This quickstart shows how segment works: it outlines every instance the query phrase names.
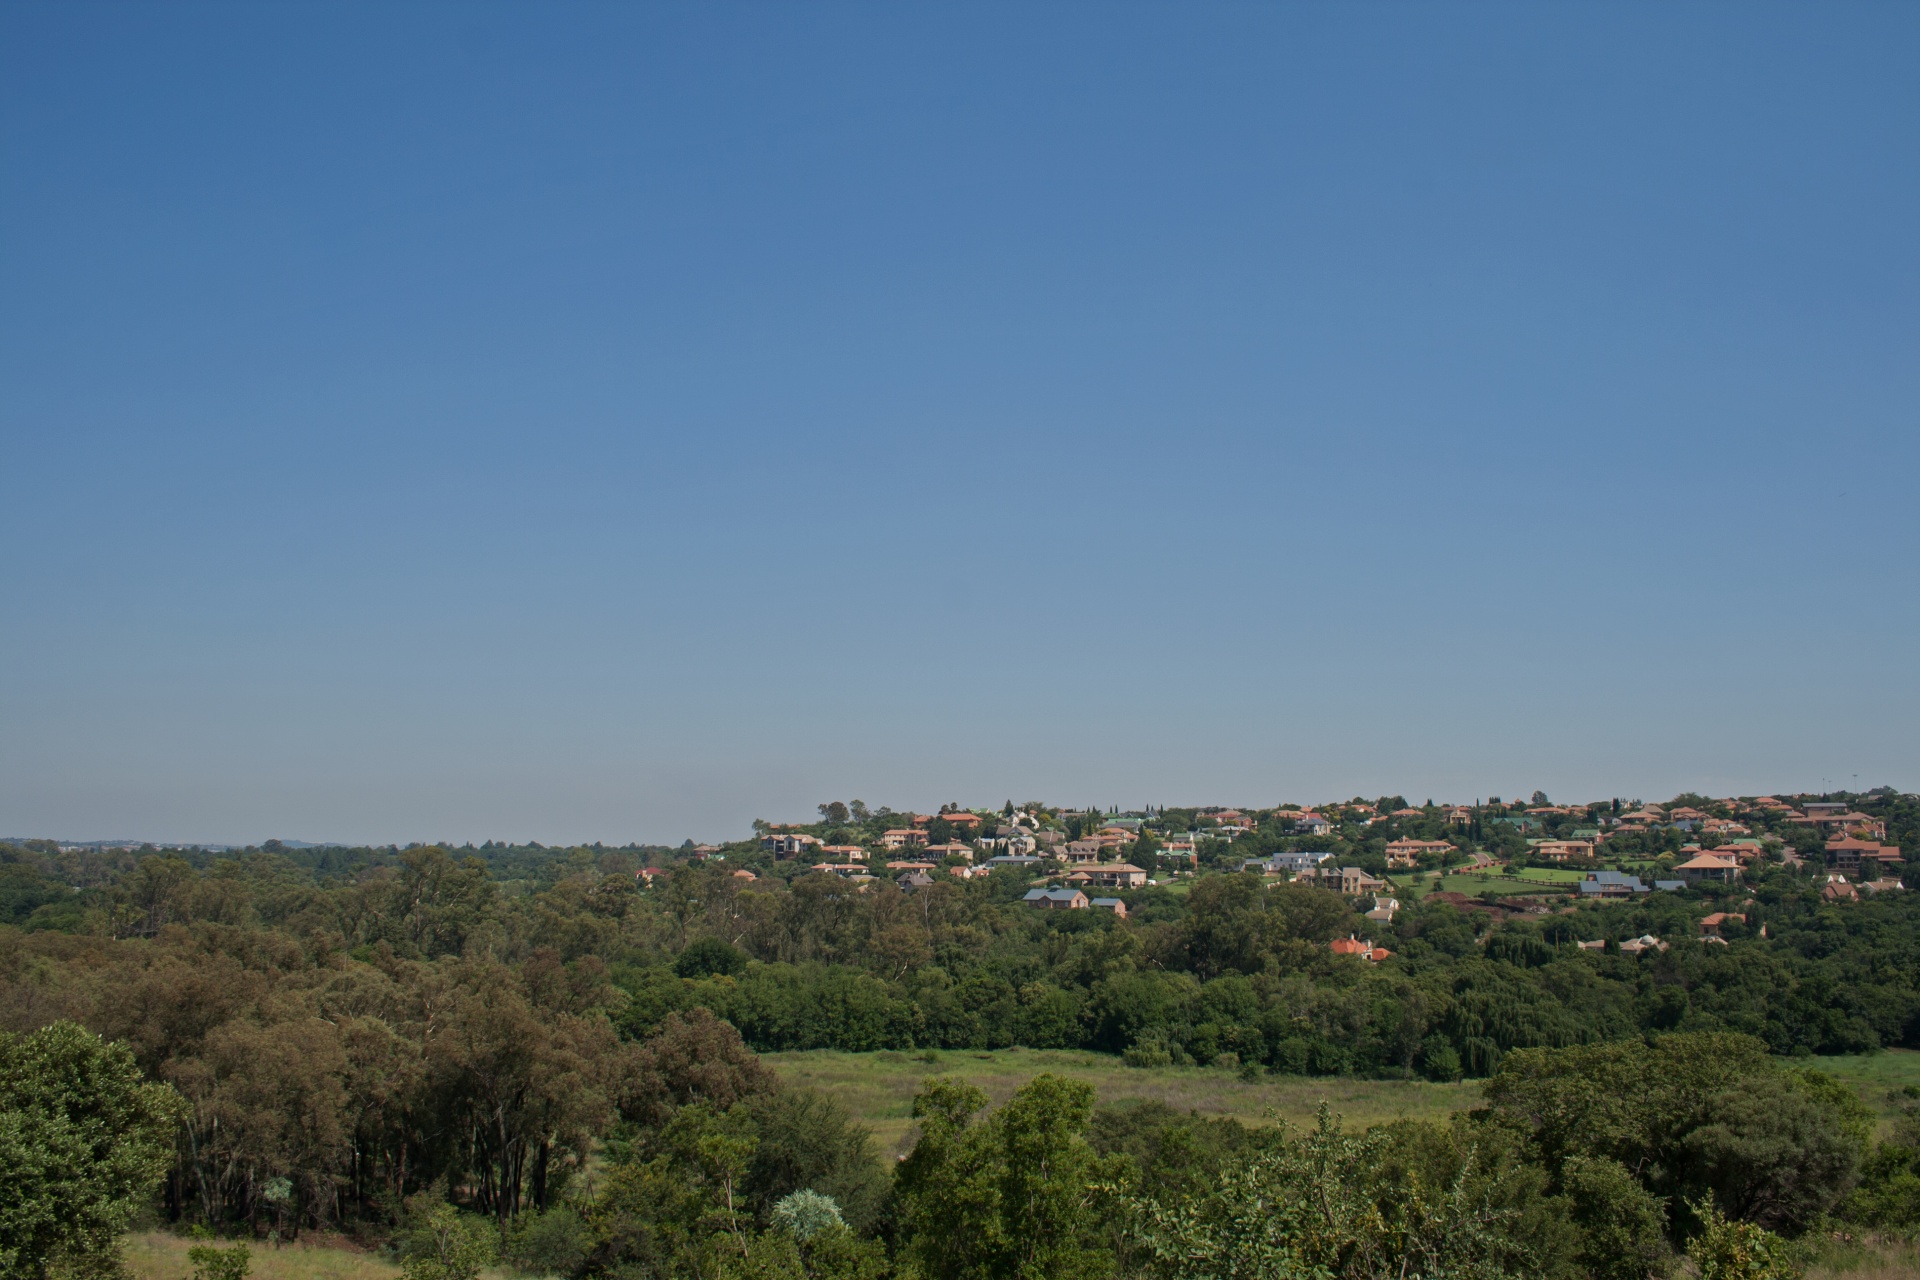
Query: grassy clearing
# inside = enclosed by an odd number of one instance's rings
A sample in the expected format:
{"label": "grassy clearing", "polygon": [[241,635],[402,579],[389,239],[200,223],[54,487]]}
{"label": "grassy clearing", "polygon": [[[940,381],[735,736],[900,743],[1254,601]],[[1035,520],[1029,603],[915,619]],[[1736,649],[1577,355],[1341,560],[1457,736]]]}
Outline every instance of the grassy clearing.
{"label": "grassy clearing", "polygon": [[1853,1087],[1865,1103],[1879,1116],[1883,1136],[1897,1113],[1899,1103],[1889,1096],[1907,1087],[1920,1087],[1920,1051],[1904,1049],[1886,1049],[1868,1055],[1816,1057],[1806,1061],[1811,1065]]}
{"label": "grassy clearing", "polygon": [[809,1085],[838,1098],[874,1130],[882,1150],[897,1155],[910,1147],[911,1101],[925,1080],[935,1076],[957,1076],[982,1089],[996,1106],[1036,1075],[1047,1071],[1092,1083],[1102,1104],[1136,1098],[1163,1102],[1176,1108],[1264,1124],[1271,1115],[1299,1124],[1309,1123],[1323,1099],[1354,1128],[1410,1117],[1430,1119],[1475,1105],[1480,1097],[1479,1085],[1322,1078],[1266,1077],[1247,1083],[1224,1071],[1200,1067],[1129,1068],[1116,1057],[1082,1051],[1009,1049],[988,1052],[938,1051],[930,1063],[922,1055],[897,1052],[857,1053],[810,1051],[762,1055],[762,1059],[792,1083]]}
{"label": "grassy clearing", "polygon": [[1883,1241],[1836,1242],[1826,1243],[1816,1249],[1814,1258],[1806,1273],[1807,1280],[1920,1280],[1920,1248],[1911,1242]]}
{"label": "grassy clearing", "polygon": [[[344,1242],[330,1237],[323,1242],[302,1242],[276,1249],[261,1242],[250,1243],[251,1280],[395,1280],[401,1272],[377,1255],[345,1246]],[[194,1271],[187,1255],[194,1242],[162,1232],[143,1232],[128,1237],[125,1260],[133,1280],[189,1280]]]}

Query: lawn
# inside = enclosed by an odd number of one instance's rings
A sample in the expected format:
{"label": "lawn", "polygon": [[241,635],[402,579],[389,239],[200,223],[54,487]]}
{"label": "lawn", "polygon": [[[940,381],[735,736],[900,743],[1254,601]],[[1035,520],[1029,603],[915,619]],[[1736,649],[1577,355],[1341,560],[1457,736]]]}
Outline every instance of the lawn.
{"label": "lawn", "polygon": [[996,1105],[1036,1075],[1047,1071],[1092,1083],[1101,1103],[1136,1098],[1160,1101],[1177,1108],[1264,1124],[1270,1115],[1299,1124],[1310,1123],[1322,1099],[1353,1128],[1408,1117],[1436,1117],[1477,1104],[1481,1094],[1477,1083],[1454,1084],[1265,1076],[1248,1083],[1223,1070],[1196,1067],[1130,1068],[1115,1057],[1083,1051],[1009,1049],[993,1051],[937,1051],[931,1063],[923,1055],[888,1051],[858,1054],[824,1050],[761,1055],[786,1081],[812,1086],[839,1099],[874,1130],[882,1150],[897,1155],[909,1147],[911,1100],[926,1079],[941,1075],[961,1078],[981,1088]]}

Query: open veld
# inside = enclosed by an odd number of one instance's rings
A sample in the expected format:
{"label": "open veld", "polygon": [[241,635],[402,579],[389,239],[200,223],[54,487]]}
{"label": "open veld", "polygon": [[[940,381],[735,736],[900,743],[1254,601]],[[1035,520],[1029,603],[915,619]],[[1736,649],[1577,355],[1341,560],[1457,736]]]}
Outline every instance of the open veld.
{"label": "open veld", "polygon": [[[884,1152],[898,1155],[910,1144],[911,1100],[924,1081],[935,1076],[959,1077],[981,1088],[996,1106],[1034,1076],[1046,1071],[1092,1083],[1102,1104],[1131,1098],[1158,1101],[1176,1108],[1263,1124],[1271,1118],[1307,1125],[1323,1100],[1353,1129],[1403,1118],[1429,1118],[1472,1107],[1480,1100],[1480,1084],[1268,1076],[1247,1082],[1226,1071],[1197,1067],[1131,1068],[1115,1057],[1082,1051],[1009,1049],[993,1051],[963,1051],[851,1053],[827,1050],[764,1054],[763,1059],[790,1083],[810,1085],[841,1100],[871,1129]],[[1908,1086],[1920,1086],[1920,1051],[1890,1050],[1870,1055],[1810,1058],[1805,1062],[1851,1085],[1886,1124],[1896,1111],[1890,1094]]]}
{"label": "open veld", "polygon": [[1477,1081],[1459,1084],[1265,1076],[1251,1083],[1220,1069],[1193,1067],[1131,1068],[1115,1057],[1082,1051],[1010,1049],[993,1051],[967,1051],[850,1053],[826,1050],[768,1054],[761,1057],[789,1082],[809,1085],[838,1098],[873,1129],[884,1152],[899,1153],[908,1146],[912,1098],[925,1080],[938,1076],[958,1077],[982,1089],[996,1106],[1033,1077],[1046,1071],[1092,1083],[1102,1104],[1131,1098],[1158,1101],[1176,1108],[1263,1124],[1271,1116],[1297,1124],[1309,1123],[1323,1100],[1351,1127],[1359,1128],[1400,1118],[1438,1116],[1474,1105],[1481,1095]]}
{"label": "open veld", "polygon": [[[330,1238],[324,1243],[299,1243],[278,1249],[259,1242],[251,1243],[249,1280],[394,1280],[401,1271],[376,1254],[340,1246],[340,1242]],[[182,1237],[160,1232],[142,1232],[128,1238],[124,1261],[133,1280],[186,1280],[194,1274],[187,1252],[195,1242]]]}

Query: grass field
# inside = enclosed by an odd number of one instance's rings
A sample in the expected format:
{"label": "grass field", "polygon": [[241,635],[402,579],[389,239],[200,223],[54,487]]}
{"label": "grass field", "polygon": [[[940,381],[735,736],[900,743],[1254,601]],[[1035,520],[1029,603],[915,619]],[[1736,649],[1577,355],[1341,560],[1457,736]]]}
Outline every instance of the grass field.
{"label": "grass field", "polygon": [[[250,1244],[250,1280],[394,1280],[401,1271],[371,1253],[339,1246],[338,1240],[323,1244],[301,1243],[277,1249],[260,1243]],[[167,1233],[147,1232],[129,1236],[124,1260],[134,1280],[188,1280],[194,1272],[186,1254],[194,1242]]]}
{"label": "grass field", "polygon": [[1297,1123],[1309,1123],[1323,1099],[1354,1128],[1406,1117],[1435,1117],[1476,1104],[1480,1096],[1479,1085],[1324,1078],[1266,1077],[1247,1083],[1224,1071],[1199,1067],[1129,1068],[1116,1057],[1082,1051],[1009,1049],[989,1052],[938,1051],[930,1063],[916,1053],[811,1051],[761,1055],[788,1082],[810,1085],[841,1100],[874,1131],[884,1152],[903,1153],[909,1144],[911,1100],[924,1081],[935,1076],[957,1076],[977,1086],[997,1105],[1034,1076],[1047,1071],[1092,1083],[1102,1104],[1132,1098],[1155,1100],[1180,1109],[1262,1123],[1269,1114]]}
{"label": "grass field", "polygon": [[1852,1086],[1866,1104],[1880,1117],[1883,1134],[1897,1113],[1900,1102],[1913,1099],[1896,1100],[1888,1096],[1908,1087],[1920,1088],[1920,1050],[1887,1049],[1869,1055],[1818,1057],[1807,1060],[1808,1064]]}

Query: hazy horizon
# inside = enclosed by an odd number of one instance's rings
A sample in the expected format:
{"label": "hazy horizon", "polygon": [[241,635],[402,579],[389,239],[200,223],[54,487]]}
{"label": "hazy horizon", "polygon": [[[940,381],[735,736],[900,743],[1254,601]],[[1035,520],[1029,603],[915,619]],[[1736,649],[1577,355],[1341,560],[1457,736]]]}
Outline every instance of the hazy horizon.
{"label": "hazy horizon", "polygon": [[0,830],[62,838],[636,841],[715,839],[840,798],[924,808],[980,796],[1128,805],[1357,794],[1660,796],[1920,784],[1920,508],[1891,482],[1920,473],[1920,10],[1910,6],[812,6],[154,7],[15,4],[0,12],[0,468]]}

